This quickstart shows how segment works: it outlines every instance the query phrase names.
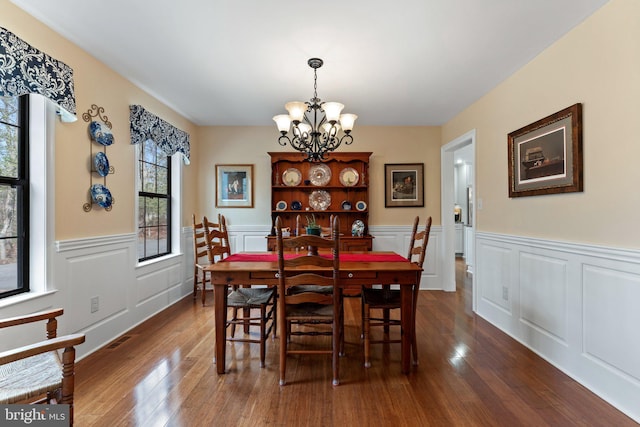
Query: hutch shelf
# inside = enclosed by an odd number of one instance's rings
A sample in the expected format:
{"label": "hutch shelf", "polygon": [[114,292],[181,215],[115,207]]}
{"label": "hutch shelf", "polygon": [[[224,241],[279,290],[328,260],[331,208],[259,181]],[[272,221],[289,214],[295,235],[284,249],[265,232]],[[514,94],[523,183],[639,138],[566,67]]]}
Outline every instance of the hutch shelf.
{"label": "hutch shelf", "polygon": [[[372,237],[368,232],[368,185],[369,181],[368,168],[371,152],[344,152],[328,154],[326,160],[319,162],[310,162],[300,152],[269,152],[271,159],[271,210],[272,228],[268,240],[268,250],[276,251],[275,220],[279,215],[285,229],[289,229],[292,235],[305,233],[307,218],[314,217],[321,227],[328,231],[331,216],[338,216],[340,220],[340,232],[341,250],[362,251],[372,251]],[[352,235],[355,221],[361,221],[365,228],[362,236]]]}

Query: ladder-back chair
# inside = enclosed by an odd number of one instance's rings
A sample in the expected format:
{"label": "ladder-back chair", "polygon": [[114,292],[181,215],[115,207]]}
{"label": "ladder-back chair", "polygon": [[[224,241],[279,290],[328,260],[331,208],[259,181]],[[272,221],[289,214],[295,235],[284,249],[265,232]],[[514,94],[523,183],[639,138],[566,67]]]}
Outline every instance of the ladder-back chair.
{"label": "ladder-back chair", "polygon": [[[389,310],[401,310],[401,295],[399,289],[392,289],[388,286],[383,286],[382,289],[366,287],[362,288],[362,299],[364,350],[365,367],[370,367],[370,344],[379,343],[400,343],[401,339],[389,339],[389,326],[401,326],[400,320],[390,318]],[[417,215],[413,225],[407,259],[422,268],[424,261],[430,233],[432,218],[428,218],[424,229],[418,232],[419,218]],[[411,343],[414,366],[418,364],[418,360],[415,321],[420,284],[418,281],[413,290],[412,306],[413,332]],[[384,327],[383,339],[372,341],[370,333],[372,327]],[[382,317],[372,317],[372,310],[382,310]]]}

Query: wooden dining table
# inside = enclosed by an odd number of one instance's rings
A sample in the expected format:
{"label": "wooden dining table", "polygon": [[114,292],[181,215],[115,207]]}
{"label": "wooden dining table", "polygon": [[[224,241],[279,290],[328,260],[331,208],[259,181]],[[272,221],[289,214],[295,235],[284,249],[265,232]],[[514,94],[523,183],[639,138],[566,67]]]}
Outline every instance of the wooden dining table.
{"label": "wooden dining table", "polygon": [[[348,252],[342,251],[340,255],[339,284],[345,291],[360,290],[363,285],[400,285],[401,295],[401,322],[402,326],[401,343],[401,370],[407,375],[410,371],[411,338],[414,325],[412,309],[413,299],[413,288],[420,282],[421,268],[395,252]],[[217,374],[225,374],[226,360],[225,341],[226,333],[228,287],[233,285],[244,286],[253,286],[257,285],[276,286],[278,282],[278,271],[277,252],[242,252],[230,256],[205,268],[211,275],[211,281],[214,288],[215,332],[215,359]],[[331,269],[318,267],[317,271],[331,271]],[[287,253],[287,257],[300,256],[294,253]]]}

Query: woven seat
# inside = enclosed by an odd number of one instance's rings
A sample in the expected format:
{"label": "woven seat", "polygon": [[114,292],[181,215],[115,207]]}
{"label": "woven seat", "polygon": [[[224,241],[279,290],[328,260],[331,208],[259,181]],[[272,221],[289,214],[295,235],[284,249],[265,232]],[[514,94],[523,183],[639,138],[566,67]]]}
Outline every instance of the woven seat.
{"label": "woven seat", "polygon": [[[74,371],[75,365],[75,347],[85,341],[85,337],[82,333],[57,337],[57,317],[63,314],[63,309],[55,309],[23,316],[0,320],[0,328],[13,327],[39,321],[46,321],[47,339],[37,343],[2,352],[0,352],[0,404],[25,403],[48,403],[69,404],[70,425],[73,424]],[[61,356],[57,350],[63,350]]]}
{"label": "woven seat", "polygon": [[[276,324],[276,288],[258,288],[234,286],[227,296],[227,306],[232,308],[233,314],[224,327],[230,329],[230,333],[225,336],[226,341],[256,343],[260,343],[260,366],[265,367],[266,351],[266,341],[270,334],[275,334]],[[223,215],[219,215],[219,228],[209,228],[210,223],[205,216],[203,220],[205,231],[208,259],[211,264],[222,261],[231,254],[226,219]],[[258,327],[259,335],[256,339],[250,336],[250,327]],[[244,335],[236,337],[236,325],[242,326]],[[252,316],[252,311],[259,312]]]}
{"label": "woven seat", "polygon": [[233,290],[228,294],[227,301],[227,305],[231,307],[244,307],[249,305],[258,306],[261,304],[271,304],[274,297],[273,289],[263,288],[239,288],[234,290]]}
{"label": "woven seat", "polygon": [[59,389],[62,385],[62,365],[56,352],[48,352],[0,366],[0,403],[7,404],[18,402],[40,396],[51,390]]}
{"label": "woven seat", "polygon": [[[389,339],[389,326],[401,326],[400,320],[390,318],[390,310],[401,310],[401,292],[386,285],[380,288],[362,287],[362,318],[364,345],[364,367],[370,367],[370,343],[400,343],[402,339]],[[424,261],[430,233],[432,218],[428,217],[424,231],[417,232],[420,218],[416,216],[414,221],[407,259],[422,268]],[[412,304],[413,334],[411,338],[411,345],[414,365],[418,364],[417,346],[415,320],[420,284],[419,282],[414,286]],[[378,340],[371,339],[371,327],[383,327],[383,338]],[[382,310],[382,317],[372,317],[372,310]]]}

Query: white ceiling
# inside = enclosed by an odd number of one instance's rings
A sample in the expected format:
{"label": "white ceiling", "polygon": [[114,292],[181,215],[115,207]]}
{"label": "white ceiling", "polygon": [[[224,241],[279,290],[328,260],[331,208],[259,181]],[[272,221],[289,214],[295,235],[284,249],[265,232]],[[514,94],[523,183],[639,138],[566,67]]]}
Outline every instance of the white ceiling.
{"label": "white ceiling", "polygon": [[271,117],[284,111],[284,103],[293,100],[307,101],[313,96],[313,70],[306,65],[309,57],[321,57],[325,63],[318,71],[318,96],[324,101],[338,101],[345,104],[345,111],[358,114],[357,125],[441,125],[492,89],[604,4],[607,0],[328,0],[321,1],[264,0],[11,0],[16,4],[198,125],[274,125]]}

